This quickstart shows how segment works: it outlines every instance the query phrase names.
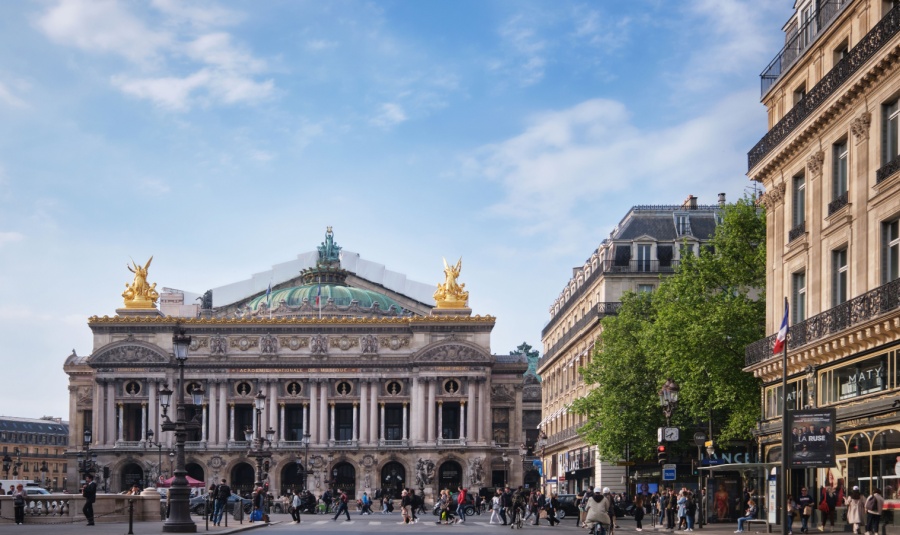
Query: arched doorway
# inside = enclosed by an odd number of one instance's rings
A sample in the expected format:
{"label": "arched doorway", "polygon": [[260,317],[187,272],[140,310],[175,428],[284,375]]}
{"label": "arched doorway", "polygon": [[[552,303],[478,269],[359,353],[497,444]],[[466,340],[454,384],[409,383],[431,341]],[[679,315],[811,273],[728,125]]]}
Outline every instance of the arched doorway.
{"label": "arched doorway", "polygon": [[231,471],[230,485],[233,490],[242,496],[249,498],[254,486],[255,478],[255,472],[253,467],[245,462],[235,464]]}
{"label": "arched doorway", "polygon": [[185,468],[188,476],[202,482],[205,482],[205,471],[201,465],[193,462],[186,464]]}
{"label": "arched doorway", "polygon": [[342,490],[346,492],[350,500],[354,500],[356,496],[356,471],[352,464],[346,462],[342,462],[335,465],[332,471],[332,489],[336,490]]}
{"label": "arched doorway", "polygon": [[439,490],[448,489],[455,491],[462,483],[462,469],[460,464],[452,460],[450,461],[445,461],[441,466],[439,470],[439,478],[438,476]]}
{"label": "arched doorway", "polygon": [[384,465],[381,471],[381,482],[382,492],[387,493],[394,498],[399,498],[404,487],[409,485],[406,481],[406,472],[404,466],[398,462],[393,461]]}
{"label": "arched doorway", "polygon": [[293,489],[305,490],[305,478],[303,474],[303,467],[301,463],[295,462],[290,462],[285,465],[281,472],[281,495],[289,494]]}
{"label": "arched doorway", "polygon": [[129,490],[135,482],[143,488],[145,486],[144,475],[144,470],[137,463],[128,463],[123,466],[121,472],[121,477],[120,481],[121,485],[119,491]]}

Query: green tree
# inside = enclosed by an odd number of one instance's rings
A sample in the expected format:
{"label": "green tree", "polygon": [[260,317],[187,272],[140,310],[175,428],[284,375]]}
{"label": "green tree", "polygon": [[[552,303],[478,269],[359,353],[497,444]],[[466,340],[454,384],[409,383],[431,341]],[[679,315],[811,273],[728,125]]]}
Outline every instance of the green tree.
{"label": "green tree", "polygon": [[[587,381],[598,386],[590,394],[575,404],[575,410],[588,416],[588,423],[580,430],[588,441],[597,445],[602,457],[618,457],[628,443],[636,454],[651,457],[656,439],[655,428],[665,422],[656,395],[666,378],[673,378],[681,388],[679,405],[671,423],[684,429],[712,418],[716,438],[721,441],[749,438],[759,412],[759,382],[744,371],[744,346],[764,336],[765,232],[764,214],[748,198],[723,208],[723,218],[708,246],[702,248],[698,256],[686,255],[674,275],[662,280],[657,290],[646,296],[625,295],[619,316],[604,318],[602,334],[591,363],[583,371]],[[636,313],[641,313],[641,322],[633,321]]]}

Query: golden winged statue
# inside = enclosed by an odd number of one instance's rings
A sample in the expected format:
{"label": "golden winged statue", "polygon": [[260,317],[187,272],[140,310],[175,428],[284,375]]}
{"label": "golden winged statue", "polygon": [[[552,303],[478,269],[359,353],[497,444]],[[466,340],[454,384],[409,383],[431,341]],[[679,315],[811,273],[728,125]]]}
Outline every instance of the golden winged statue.
{"label": "golden winged statue", "polygon": [[459,284],[457,281],[461,271],[461,257],[455,265],[449,265],[444,257],[444,265],[445,283],[437,285],[437,289],[433,296],[436,302],[437,308],[461,309],[466,307],[469,293],[464,290],[465,284]]}
{"label": "golden winged statue", "polygon": [[148,309],[155,308],[159,295],[156,289],[156,283],[148,285],[147,280],[148,270],[153,258],[152,256],[143,267],[132,260],[132,265],[125,265],[134,275],[134,281],[130,284],[126,283],[126,290],[122,295],[126,309]]}

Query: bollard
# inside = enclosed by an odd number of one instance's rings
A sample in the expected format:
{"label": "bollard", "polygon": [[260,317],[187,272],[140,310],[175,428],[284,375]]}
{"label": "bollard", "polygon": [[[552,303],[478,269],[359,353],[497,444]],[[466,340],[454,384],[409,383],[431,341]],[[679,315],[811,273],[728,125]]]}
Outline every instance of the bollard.
{"label": "bollard", "polygon": [[135,499],[131,498],[128,500],[129,504],[128,508],[129,516],[129,526],[128,535],[134,535],[133,530],[134,503]]}

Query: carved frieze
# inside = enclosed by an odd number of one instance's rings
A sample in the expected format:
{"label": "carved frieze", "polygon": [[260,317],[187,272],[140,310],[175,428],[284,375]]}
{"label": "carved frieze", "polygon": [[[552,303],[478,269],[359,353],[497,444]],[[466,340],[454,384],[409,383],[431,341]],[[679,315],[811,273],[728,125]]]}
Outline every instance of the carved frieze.
{"label": "carved frieze", "polygon": [[309,346],[309,337],[290,336],[290,337],[284,336],[279,338],[280,346],[283,348],[287,348],[295,351]]}
{"label": "carved frieze", "polygon": [[315,355],[322,355],[327,354],[328,350],[328,345],[326,337],[322,335],[316,335],[310,338],[310,352]]}
{"label": "carved frieze", "polygon": [[853,120],[850,128],[857,144],[869,138],[869,131],[871,123],[871,112],[865,111],[858,117]]}
{"label": "carved frieze", "polygon": [[398,350],[404,347],[408,347],[410,342],[410,337],[402,336],[388,336],[390,337],[385,336],[380,338],[380,343],[382,348],[388,348],[394,350]]}
{"label": "carved frieze", "polygon": [[258,347],[259,343],[259,339],[255,337],[242,336],[242,337],[230,339],[230,347],[239,349],[241,351],[246,351],[253,348]]}
{"label": "carved frieze", "polygon": [[415,357],[416,362],[440,363],[479,362],[489,362],[489,357],[477,349],[468,345],[457,343],[446,343],[427,349]]}
{"label": "carved frieze", "polygon": [[759,202],[769,210],[774,209],[784,198],[786,190],[786,183],[781,183],[771,189],[761,196]]}
{"label": "carved frieze", "polygon": [[126,343],[114,347],[106,348],[89,358],[89,363],[93,366],[119,364],[165,364],[169,363],[169,358],[158,348],[153,348],[132,342]]}
{"label": "carved frieze", "polygon": [[367,335],[361,338],[362,353],[367,355],[378,354],[378,342],[377,338],[373,335]]}
{"label": "carved frieze", "polygon": [[273,355],[277,353],[277,347],[278,345],[277,340],[274,336],[270,335],[266,335],[260,338],[261,353],[265,355]]}
{"label": "carved frieze", "polygon": [[[491,397],[492,401],[514,401],[514,393],[513,389],[510,385],[502,384],[491,384]],[[495,422],[497,417],[495,413]]]}
{"label": "carved frieze", "polygon": [[333,348],[340,348],[343,352],[355,347],[359,346],[359,339],[356,337],[340,336],[342,337],[335,337],[330,339],[330,346]]}
{"label": "carved frieze", "polygon": [[218,356],[225,356],[227,349],[227,341],[225,337],[220,335],[217,335],[210,338],[209,341],[210,354]]}
{"label": "carved frieze", "polygon": [[189,347],[191,352],[197,351],[202,348],[207,348],[209,344],[208,342],[208,338],[204,337],[192,336],[191,343]]}

